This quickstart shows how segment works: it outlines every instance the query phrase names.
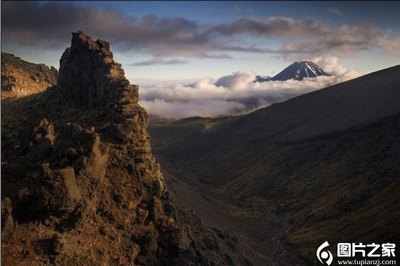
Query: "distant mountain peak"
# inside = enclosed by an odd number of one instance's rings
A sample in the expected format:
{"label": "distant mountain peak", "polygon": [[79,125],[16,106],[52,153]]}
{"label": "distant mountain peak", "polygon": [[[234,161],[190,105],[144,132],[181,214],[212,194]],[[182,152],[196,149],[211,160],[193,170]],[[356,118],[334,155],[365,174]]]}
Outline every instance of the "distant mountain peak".
{"label": "distant mountain peak", "polygon": [[295,80],[302,80],[305,78],[314,78],[320,76],[330,76],[316,64],[310,61],[297,61],[292,64],[276,75],[270,80],[276,81]]}
{"label": "distant mountain peak", "polygon": [[273,77],[258,75],[254,81],[255,82],[279,81],[294,80],[302,80],[305,78],[315,78],[319,76],[331,76],[327,73],[315,63],[311,61],[296,61],[279,73]]}

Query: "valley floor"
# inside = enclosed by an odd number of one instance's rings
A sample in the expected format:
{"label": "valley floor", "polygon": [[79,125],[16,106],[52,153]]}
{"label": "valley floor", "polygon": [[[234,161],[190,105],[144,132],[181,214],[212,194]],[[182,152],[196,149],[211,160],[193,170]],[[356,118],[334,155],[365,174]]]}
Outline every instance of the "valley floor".
{"label": "valley floor", "polygon": [[[285,239],[286,233],[289,229],[289,226],[285,220],[269,210],[265,203],[250,203],[244,199],[237,198],[222,191],[218,191],[206,183],[202,182],[189,170],[180,165],[177,165],[162,156],[162,154],[155,154],[162,167],[168,188],[172,193],[177,205],[194,212],[201,217],[203,222],[222,231],[226,231],[237,236],[239,241],[239,244],[245,256],[255,265],[303,265],[304,263],[296,254],[294,250],[288,245]],[[295,260],[298,264],[292,264]]]}

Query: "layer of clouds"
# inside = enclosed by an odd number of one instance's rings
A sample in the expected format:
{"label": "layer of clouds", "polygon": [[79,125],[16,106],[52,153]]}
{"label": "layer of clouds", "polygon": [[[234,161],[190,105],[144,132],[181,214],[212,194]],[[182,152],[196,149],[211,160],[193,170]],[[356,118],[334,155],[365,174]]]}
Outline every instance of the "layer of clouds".
{"label": "layer of clouds", "polygon": [[3,2],[2,7],[2,19],[3,41],[11,42],[21,45],[34,46],[45,49],[54,48],[63,48],[68,46],[71,32],[82,30],[92,36],[105,39],[122,51],[147,51],[156,57],[165,56],[190,56],[207,53],[212,50],[212,45],[206,36],[202,35],[201,25],[197,22],[181,18],[162,18],[150,15],[142,17],[126,16],[114,9],[99,9],[95,7],[86,7],[78,6],[72,2],[47,2],[43,3],[31,2]]}
{"label": "layer of clouds", "polygon": [[[72,2],[10,2],[2,2],[2,35],[4,42],[46,49],[56,48],[60,49],[68,46],[70,38],[69,33],[79,29],[93,36],[108,40],[121,51],[132,51],[149,53],[156,58],[191,57],[229,59],[231,57],[230,52],[239,51],[258,53],[270,53],[292,58],[300,58],[330,54],[336,54],[342,56],[349,56],[356,52],[377,47],[389,53],[399,54],[400,48],[399,36],[392,32],[385,31],[371,24],[347,25],[336,27],[329,26],[318,20],[302,19],[296,19],[288,17],[271,17],[264,19],[252,17],[246,17],[225,23],[207,24],[184,18],[165,18],[153,16],[136,17],[132,15],[125,15],[114,9],[102,9],[78,6]],[[280,47],[272,48],[267,45],[271,37],[279,41]],[[330,10],[339,14],[336,10]]]}
{"label": "layer of clouds", "polygon": [[340,64],[339,58],[331,56],[327,57],[316,57],[311,59],[311,61],[315,63],[326,72],[334,76],[338,83],[347,80],[360,76],[360,73],[353,69],[348,68]]}
{"label": "layer of clouds", "polygon": [[240,34],[269,37],[273,36],[278,37],[313,37],[318,36],[318,34],[327,32],[328,28],[322,24],[308,19],[298,20],[288,17],[270,17],[266,19],[255,18],[249,17],[251,18],[242,18],[229,23],[217,25],[209,30],[214,34],[219,34],[227,36],[231,36]]}
{"label": "layer of clouds", "polygon": [[201,54],[197,57],[201,58],[214,59],[232,59],[232,56],[228,55],[230,54],[224,53],[203,53],[205,54]]}
{"label": "layer of clouds", "polygon": [[174,85],[168,84],[157,83],[157,85],[148,84],[140,84],[140,104],[145,107],[150,114],[161,117],[176,119],[193,116],[211,117],[233,115],[247,113],[260,108],[265,107],[273,103],[285,101],[290,98],[354,78],[360,76],[357,72],[340,65],[338,58],[333,57],[323,58],[321,57],[312,59],[332,76],[323,76],[297,81],[293,80],[285,81],[254,82],[256,77],[256,73],[250,71],[244,72],[239,71],[215,80],[208,78],[204,78],[190,84],[178,83]]}
{"label": "layer of clouds", "polygon": [[189,61],[178,59],[171,59],[167,60],[162,58],[154,58],[149,60],[133,63],[129,65],[134,66],[140,66],[159,65],[174,65],[181,64],[185,64]]}
{"label": "layer of clouds", "polygon": [[207,99],[203,100],[193,101],[169,101],[162,99],[156,99],[152,100],[141,100],[140,104],[153,115],[160,117],[171,119],[178,119],[188,117],[195,117],[199,116],[206,117],[215,117],[222,116],[233,113],[238,113],[246,107],[242,104],[234,101],[216,100]]}

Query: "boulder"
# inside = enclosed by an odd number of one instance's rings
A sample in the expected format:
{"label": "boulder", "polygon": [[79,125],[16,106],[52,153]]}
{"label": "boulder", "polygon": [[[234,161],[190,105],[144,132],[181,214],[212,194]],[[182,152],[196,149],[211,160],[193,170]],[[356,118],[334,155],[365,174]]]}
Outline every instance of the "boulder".
{"label": "boulder", "polygon": [[73,168],[69,167],[62,169],[50,169],[49,164],[42,164],[42,179],[40,183],[32,189],[26,200],[30,207],[30,211],[35,215],[44,214],[61,215],[65,213],[72,213],[78,205],[82,198],[80,190],[77,184],[75,173]]}
{"label": "boulder", "polygon": [[55,233],[52,237],[50,241],[50,252],[55,255],[57,255],[63,252],[64,249],[66,244],[66,241],[62,234],[58,233]]}

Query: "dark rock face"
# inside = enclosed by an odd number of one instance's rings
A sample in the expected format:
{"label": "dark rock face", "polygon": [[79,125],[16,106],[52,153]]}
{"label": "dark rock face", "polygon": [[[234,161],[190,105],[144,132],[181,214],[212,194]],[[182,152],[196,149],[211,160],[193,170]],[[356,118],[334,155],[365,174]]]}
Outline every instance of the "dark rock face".
{"label": "dark rock face", "polygon": [[109,49],[109,43],[101,40],[94,41],[88,36],[79,31],[73,34],[71,47],[66,49],[60,60],[60,74],[58,78],[58,86],[68,102],[76,107],[83,109],[91,107],[106,107],[113,102],[123,94],[129,97],[128,101],[137,102],[138,97],[137,86],[129,84],[128,80],[124,76],[124,72],[120,64],[114,62],[112,53]]}
{"label": "dark rock face", "polygon": [[14,219],[12,213],[13,212],[12,203],[10,199],[9,198],[5,198],[5,199],[1,201],[1,220],[2,238],[2,242],[6,242],[9,241],[12,236],[14,227]]}
{"label": "dark rock face", "polygon": [[[6,118],[2,120],[3,170],[3,185],[11,188],[5,191],[14,204],[14,216],[18,223],[18,230],[14,230],[15,238],[13,245],[5,247],[5,265],[30,263],[45,264],[51,259],[54,264],[92,265],[101,261],[106,264],[125,265],[196,264],[201,259],[206,264],[221,264],[223,260],[215,246],[207,245],[201,234],[209,230],[199,223],[194,226],[184,226],[187,222],[173,204],[163,178],[160,168],[151,151],[149,136],[147,132],[148,115],[138,103],[138,86],[129,84],[120,65],[114,62],[107,41],[95,41],[81,32],[73,34],[71,45],[62,55],[57,86],[35,97],[5,102],[7,109],[16,104],[20,107],[12,119]],[[247,263],[243,256],[234,253],[219,235],[213,234],[213,241],[218,244],[228,257],[237,264]],[[31,251],[24,257],[14,250],[14,246]],[[10,125],[16,120],[24,121],[18,126]]]}
{"label": "dark rock face", "polygon": [[11,54],[5,53],[1,53],[2,60],[1,85],[3,98],[13,96],[13,97],[24,96],[40,92],[56,84],[58,72],[54,67],[50,67],[50,68],[43,64],[35,64],[27,62]]}

